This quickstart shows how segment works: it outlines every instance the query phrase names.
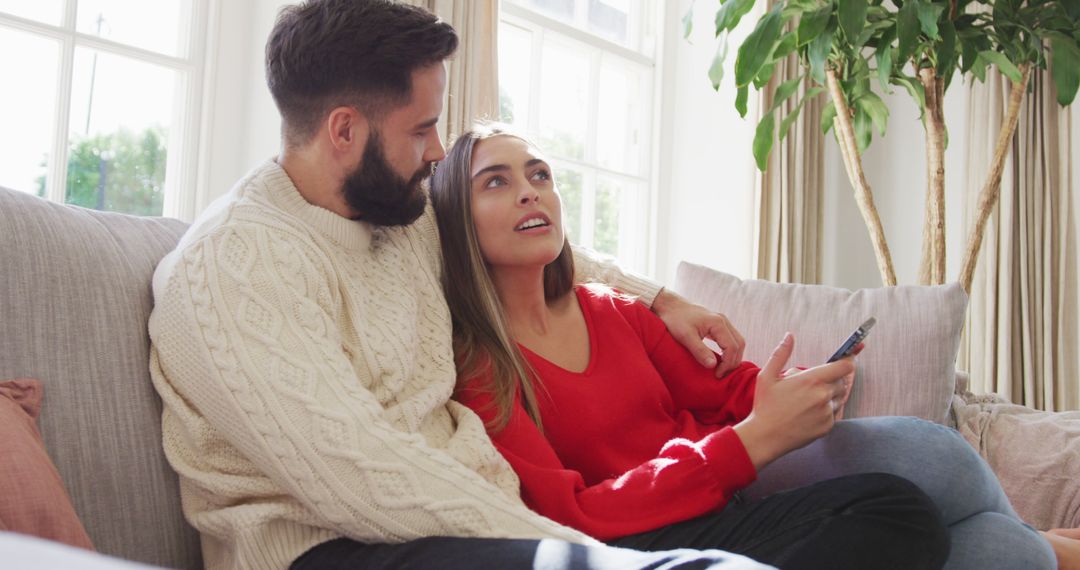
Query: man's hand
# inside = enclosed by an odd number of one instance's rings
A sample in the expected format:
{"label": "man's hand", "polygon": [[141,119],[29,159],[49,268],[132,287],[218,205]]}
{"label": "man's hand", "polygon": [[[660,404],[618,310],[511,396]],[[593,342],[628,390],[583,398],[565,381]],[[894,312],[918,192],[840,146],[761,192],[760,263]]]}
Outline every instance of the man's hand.
{"label": "man's hand", "polygon": [[[653,301],[652,309],[662,320],[673,337],[691,352],[702,366],[709,367],[716,366],[715,372],[717,377],[722,377],[732,370],[741,362],[745,346],[744,339],[724,315],[712,312],[683,298],[663,288]],[[721,348],[720,362],[718,366],[716,355],[702,340],[708,337]]]}

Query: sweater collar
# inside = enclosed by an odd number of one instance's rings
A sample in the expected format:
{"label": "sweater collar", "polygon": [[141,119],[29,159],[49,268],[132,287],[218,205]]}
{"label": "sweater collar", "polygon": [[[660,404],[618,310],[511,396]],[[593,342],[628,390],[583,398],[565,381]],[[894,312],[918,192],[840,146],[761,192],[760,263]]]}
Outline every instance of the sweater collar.
{"label": "sweater collar", "polygon": [[367,249],[370,245],[373,231],[371,225],[365,222],[348,219],[326,209],[307,202],[300,193],[285,170],[274,159],[270,159],[258,170],[259,177],[264,181],[270,200],[280,209],[306,223],[311,229],[335,243],[349,250]]}

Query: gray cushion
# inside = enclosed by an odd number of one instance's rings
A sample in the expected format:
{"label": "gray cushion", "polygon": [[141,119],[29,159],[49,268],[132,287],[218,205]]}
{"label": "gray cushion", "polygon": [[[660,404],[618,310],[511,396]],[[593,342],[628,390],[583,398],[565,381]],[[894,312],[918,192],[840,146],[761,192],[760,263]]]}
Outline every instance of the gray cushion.
{"label": "gray cushion", "polygon": [[79,516],[96,547],[104,553],[138,561],[179,568],[201,568],[198,534],[182,519],[177,477],[165,460],[161,444],[160,403],[149,379],[147,322],[152,305],[150,281],[156,264],[176,243],[187,226],[178,220],[125,216],[52,203],[0,187],[0,378],[31,377],[44,381],[44,401],[39,423],[45,444],[64,481]]}
{"label": "gray cushion", "polygon": [[858,325],[871,315],[878,320],[866,342],[866,350],[857,358],[857,371],[851,397],[845,409],[845,417],[910,415],[944,424],[955,385],[955,363],[968,297],[957,283],[930,287],[904,286],[852,291],[825,286],[784,284],[755,280],[742,280],[734,276],[690,263],[679,265],[674,289],[690,300],[725,314],[747,339],[744,359],[763,365],[787,330],[795,335],[795,350],[788,365],[810,367],[822,364]]}

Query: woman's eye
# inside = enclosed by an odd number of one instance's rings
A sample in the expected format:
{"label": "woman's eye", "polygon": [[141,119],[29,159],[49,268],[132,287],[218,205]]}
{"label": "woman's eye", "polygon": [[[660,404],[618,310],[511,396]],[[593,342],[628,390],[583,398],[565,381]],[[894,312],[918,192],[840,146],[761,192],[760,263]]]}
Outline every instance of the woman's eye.
{"label": "woman's eye", "polygon": [[539,170],[532,176],[535,178],[541,180],[550,180],[551,176],[550,172],[546,170]]}
{"label": "woman's eye", "polygon": [[501,177],[493,177],[486,183],[485,188],[492,188],[505,185],[506,183],[505,179]]}

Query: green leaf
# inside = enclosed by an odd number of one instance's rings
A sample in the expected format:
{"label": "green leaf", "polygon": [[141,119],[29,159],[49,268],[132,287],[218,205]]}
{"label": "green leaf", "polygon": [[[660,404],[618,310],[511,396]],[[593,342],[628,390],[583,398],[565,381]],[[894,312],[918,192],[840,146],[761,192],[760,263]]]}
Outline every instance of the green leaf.
{"label": "green leaf", "polygon": [[919,2],[916,0],[909,0],[900,8],[897,18],[897,33],[899,41],[896,62],[901,68],[914,52],[917,43],[919,32],[918,8]]}
{"label": "green leaf", "polygon": [[1080,0],[1065,0],[1063,3],[1068,17],[1074,21],[1080,20]]}
{"label": "green leaf", "polygon": [[892,64],[893,48],[879,48],[875,54],[877,66],[877,75],[883,91],[887,93],[892,93],[888,86],[890,77],[892,72]]}
{"label": "green leaf", "polygon": [[783,35],[774,50],[771,59],[774,61],[782,59],[794,52],[796,48],[796,34],[793,32],[788,32]]}
{"label": "green leaf", "polygon": [[833,128],[834,122],[836,115],[836,108],[834,102],[830,100],[828,104],[824,107],[822,111],[820,127],[822,131],[822,134],[827,134],[829,130]]}
{"label": "green leaf", "polygon": [[843,31],[848,42],[857,48],[861,45],[856,43],[865,23],[868,4],[865,0],[838,0],[838,14],[840,27]]}
{"label": "green leaf", "polygon": [[768,158],[772,148],[775,128],[775,123],[774,112],[772,110],[763,117],[756,130],[752,145],[754,158],[760,171],[766,171]]}
{"label": "green leaf", "polygon": [[689,39],[693,29],[693,21],[694,1],[692,1],[689,8],[682,18],[683,34],[683,39]]}
{"label": "green leaf", "polygon": [[905,87],[909,94],[916,102],[920,111],[920,120],[925,113],[926,102],[925,99],[925,90],[923,86],[917,79],[908,76],[900,75],[892,78],[891,81],[893,84]]}
{"label": "green leaf", "polygon": [[885,135],[889,114],[888,108],[876,93],[869,92],[865,94],[857,100],[855,102],[856,107],[866,112],[870,117],[880,136],[884,137]]}
{"label": "green leaf", "polygon": [[[782,3],[778,3],[771,11],[759,20],[757,25],[739,48],[735,66],[736,86],[748,85],[758,73],[771,54],[779,38],[783,23],[781,15]],[[727,0],[733,2],[740,0]]]}
{"label": "green leaf", "polygon": [[967,73],[973,66],[978,55],[978,48],[974,40],[962,39],[961,42],[961,73]]}
{"label": "green leaf", "polygon": [[715,36],[719,36],[723,31],[730,31],[734,29],[745,15],[752,9],[755,0],[726,0],[716,14],[715,23]]}
{"label": "green leaf", "polygon": [[941,44],[937,47],[938,61],[936,68],[937,75],[943,77],[947,77],[956,66],[957,59],[956,48],[956,41],[957,39],[955,29],[951,22],[945,21],[940,27]]}
{"label": "green leaf", "polygon": [[766,86],[771,78],[775,70],[776,61],[770,61],[763,66],[753,80],[752,83],[756,89],[760,90]]}
{"label": "green leaf", "polygon": [[826,62],[831,49],[833,40],[832,33],[828,31],[816,37],[809,45],[807,53],[810,64],[812,78],[818,83],[823,85],[826,83],[825,70]]}
{"label": "green leaf", "polygon": [[854,127],[859,155],[862,155],[869,146],[872,139],[872,122],[868,114],[861,109],[857,109],[855,113],[854,122]]}
{"label": "green leaf", "polygon": [[799,76],[790,80],[784,82],[778,86],[775,92],[772,107],[772,109],[776,109],[785,101],[797,90],[799,85],[803,78],[801,74]]}
{"label": "green leaf", "polygon": [[1060,105],[1065,106],[1070,105],[1075,98],[1080,81],[1080,47],[1067,36],[1054,35],[1050,37],[1051,51],[1051,73],[1057,92],[1057,100]]}
{"label": "green leaf", "polygon": [[708,71],[708,76],[713,86],[714,90],[719,90],[724,74],[724,65],[728,49],[728,39],[726,35],[721,40],[718,46],[712,62]]}
{"label": "green leaf", "polygon": [[931,4],[923,2],[919,2],[917,6],[917,16],[920,23],[921,30],[931,39],[937,39],[939,35],[938,25],[938,21],[946,6],[939,4]]}
{"label": "green leaf", "polygon": [[741,118],[745,118],[747,111],[748,87],[745,85],[737,88],[737,93],[735,102],[735,106]]}
{"label": "green leaf", "polygon": [[796,106],[794,110],[787,115],[781,122],[777,140],[783,140],[789,131],[791,126],[797,118],[807,100],[811,100],[825,90],[821,87],[815,87],[806,93]]}
{"label": "green leaf", "polygon": [[1017,83],[1022,80],[1022,76],[1019,70],[1003,53],[990,50],[980,52],[980,57],[996,65],[1001,72],[1013,82]]}
{"label": "green leaf", "polygon": [[985,83],[986,70],[989,64],[989,61],[982,57],[981,53],[976,56],[971,68],[971,72],[980,83]]}
{"label": "green leaf", "polygon": [[798,25],[797,32],[797,47],[802,47],[824,32],[826,28],[832,13],[832,5],[830,4],[812,12],[804,13]]}

